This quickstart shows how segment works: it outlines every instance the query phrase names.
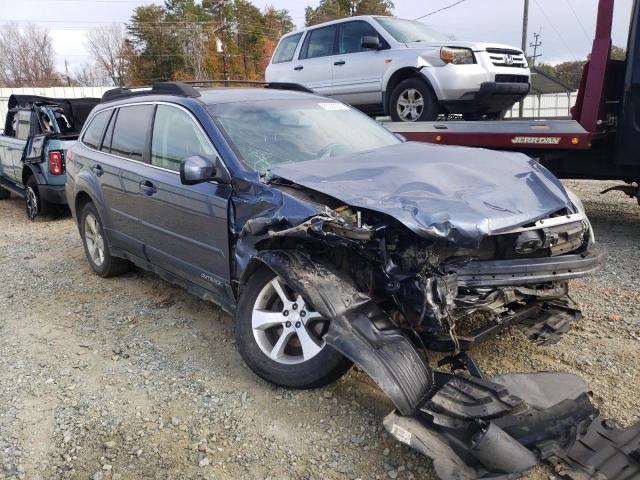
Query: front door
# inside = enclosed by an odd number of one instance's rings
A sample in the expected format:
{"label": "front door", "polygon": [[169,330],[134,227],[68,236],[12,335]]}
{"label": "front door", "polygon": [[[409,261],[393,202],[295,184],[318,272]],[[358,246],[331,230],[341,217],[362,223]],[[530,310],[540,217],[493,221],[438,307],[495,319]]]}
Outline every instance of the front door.
{"label": "front door", "polygon": [[[387,46],[385,41],[378,33],[373,26],[363,20],[341,23],[338,38],[337,54],[333,58],[333,97],[348,104],[361,106],[366,105],[382,105],[382,79],[385,69],[385,59],[389,57],[383,50]],[[367,36],[378,37],[383,48],[379,50],[369,50],[362,47],[362,39]]]}
{"label": "front door", "polygon": [[181,107],[161,103],[156,110],[151,142],[150,165],[146,166],[138,184],[130,187],[137,189],[136,201],[139,209],[146,254],[150,262],[195,284],[223,295],[230,278],[228,227],[228,203],[231,192],[230,186],[212,181],[190,186],[181,184],[179,172],[181,159],[200,154],[216,163],[217,153],[208,137],[194,117]]}
{"label": "front door", "polygon": [[288,78],[292,78],[293,82],[305,86],[320,95],[332,95],[332,76],[333,54],[335,45],[337,29],[337,25],[332,25],[325,27],[317,28],[307,32],[297,60],[292,61],[289,67],[293,69],[293,74]]}

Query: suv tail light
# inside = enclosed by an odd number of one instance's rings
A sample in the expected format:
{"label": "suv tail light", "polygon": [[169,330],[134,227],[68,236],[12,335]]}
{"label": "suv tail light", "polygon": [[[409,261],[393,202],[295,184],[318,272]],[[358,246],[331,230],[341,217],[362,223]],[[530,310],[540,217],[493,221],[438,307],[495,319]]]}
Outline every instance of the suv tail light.
{"label": "suv tail light", "polygon": [[54,175],[59,175],[63,174],[63,156],[61,151],[49,151],[49,164],[50,172]]}

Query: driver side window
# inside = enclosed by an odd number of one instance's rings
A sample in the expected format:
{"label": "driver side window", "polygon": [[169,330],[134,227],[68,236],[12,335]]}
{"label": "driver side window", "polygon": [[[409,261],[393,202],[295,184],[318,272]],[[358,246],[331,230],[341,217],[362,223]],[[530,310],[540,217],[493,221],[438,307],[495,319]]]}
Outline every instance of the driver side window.
{"label": "driver side window", "polygon": [[216,153],[209,140],[190,116],[181,109],[166,105],[158,105],[153,126],[151,149],[151,165],[178,172],[180,171],[180,164],[183,159],[192,156],[199,155],[209,159],[213,162],[216,158]]}
{"label": "driver side window", "polygon": [[339,53],[342,54],[359,53],[357,52],[372,51],[362,47],[362,38],[366,36],[374,37],[378,37],[383,46],[386,42],[368,22],[359,20],[341,24],[339,43]]}

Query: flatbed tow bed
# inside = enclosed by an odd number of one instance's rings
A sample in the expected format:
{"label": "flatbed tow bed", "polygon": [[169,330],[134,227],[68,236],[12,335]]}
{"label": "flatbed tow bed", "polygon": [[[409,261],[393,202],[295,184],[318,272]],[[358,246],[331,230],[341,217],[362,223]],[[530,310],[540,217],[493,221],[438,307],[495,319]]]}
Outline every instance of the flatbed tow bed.
{"label": "flatbed tow bed", "polygon": [[610,60],[614,0],[600,0],[595,36],[590,59],[585,66],[576,104],[572,109],[572,119],[528,119],[489,121],[445,121],[412,123],[392,122],[381,122],[387,129],[403,136],[408,140],[448,145],[456,145],[522,152],[536,158],[560,178],[621,180],[626,184],[614,188],[640,200],[640,74],[640,0],[633,1],[626,60]]}
{"label": "flatbed tow bed", "polygon": [[476,121],[455,121],[410,123],[396,122],[382,122],[386,128],[395,133],[401,134],[408,140],[448,145],[475,146],[481,145],[487,148],[521,150],[528,147],[540,149],[587,150],[591,148],[595,136],[583,128],[577,121],[566,119],[558,120],[524,119],[522,120]]}

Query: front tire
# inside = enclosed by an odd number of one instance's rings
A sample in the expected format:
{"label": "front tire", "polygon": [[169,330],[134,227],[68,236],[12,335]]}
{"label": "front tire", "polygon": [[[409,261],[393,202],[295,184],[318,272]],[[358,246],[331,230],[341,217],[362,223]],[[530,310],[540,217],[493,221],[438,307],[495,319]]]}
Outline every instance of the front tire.
{"label": "front tire", "polygon": [[241,356],[252,371],[265,380],[284,387],[295,388],[317,388],[333,382],[350,369],[352,363],[322,340],[329,326],[329,321],[316,312],[301,296],[292,290],[277,276],[270,269],[262,268],[253,275],[243,289],[239,299],[235,319],[235,334],[237,348]]}
{"label": "front tire", "polygon": [[36,221],[43,216],[47,215],[50,211],[50,205],[42,199],[40,193],[36,179],[32,175],[27,179],[25,194],[25,210],[28,218],[32,221]]}
{"label": "front tire", "polygon": [[408,78],[397,85],[391,93],[389,110],[393,121],[402,122],[432,121],[436,120],[441,111],[441,107],[436,96],[430,86],[424,81],[417,78]]}
{"label": "front tire", "polygon": [[93,271],[98,275],[105,278],[118,275],[127,271],[129,264],[127,260],[111,256],[104,232],[101,218],[97,211],[96,206],[92,203],[87,203],[81,210],[79,226],[86,256],[89,263]]}

